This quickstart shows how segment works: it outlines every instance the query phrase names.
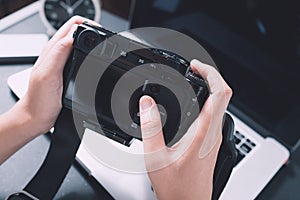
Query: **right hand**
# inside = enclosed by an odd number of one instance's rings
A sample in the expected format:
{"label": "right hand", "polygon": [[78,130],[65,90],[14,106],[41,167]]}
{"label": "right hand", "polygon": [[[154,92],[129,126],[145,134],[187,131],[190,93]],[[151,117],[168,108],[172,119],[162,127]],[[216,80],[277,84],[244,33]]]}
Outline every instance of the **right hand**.
{"label": "right hand", "polygon": [[[222,123],[224,114],[232,95],[232,91],[217,71],[217,70],[210,66],[202,63],[196,60],[192,60],[191,65],[193,70],[207,80],[210,88],[211,94],[205,103],[198,117],[191,126],[185,135],[181,139],[181,140],[170,148],[165,145],[159,111],[156,104],[152,98],[148,96],[143,96],[140,100],[140,109],[141,125],[144,147],[146,167],[156,195],[158,199],[211,199],[213,180],[213,174],[219,149],[222,141]],[[176,152],[183,148],[187,141],[190,144],[179,158],[176,158]],[[161,168],[157,168],[157,164],[166,161],[171,163]]]}

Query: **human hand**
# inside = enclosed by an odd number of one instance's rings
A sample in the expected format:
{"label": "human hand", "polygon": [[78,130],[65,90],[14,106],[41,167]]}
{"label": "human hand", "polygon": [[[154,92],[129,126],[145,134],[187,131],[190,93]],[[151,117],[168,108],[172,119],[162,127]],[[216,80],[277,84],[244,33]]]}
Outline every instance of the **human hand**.
{"label": "human hand", "polygon": [[82,17],[76,16],[73,17],[63,25],[51,39],[41,53],[32,70],[29,83],[28,90],[25,96],[21,99],[8,111],[0,116],[0,165],[15,152],[38,135],[47,132],[53,127],[62,106],[63,77],[62,76],[64,67],[68,58],[72,48],[73,38],[72,36],[78,24],[81,24],[85,21],[92,24],[99,25],[92,21]]}
{"label": "human hand", "polygon": [[73,38],[72,36],[77,27],[77,25],[89,20],[83,17],[75,16],[69,20],[58,30],[45,47],[33,67],[31,74],[27,93],[18,103],[29,116],[30,116],[32,124],[32,133],[35,136],[47,132],[52,128],[61,109],[62,105],[61,101],[63,88],[63,70],[72,48]]}
{"label": "human hand", "polygon": [[204,105],[198,117],[191,126],[185,135],[181,139],[181,140],[170,148],[165,145],[160,117],[156,104],[152,98],[148,96],[143,96],[140,100],[140,113],[141,125],[144,147],[146,167],[156,195],[158,199],[211,199],[213,182],[213,174],[219,149],[222,141],[222,123],[224,114],[232,95],[231,89],[225,82],[217,70],[210,66],[202,63],[194,59],[191,63],[192,69],[208,81],[211,93]]}

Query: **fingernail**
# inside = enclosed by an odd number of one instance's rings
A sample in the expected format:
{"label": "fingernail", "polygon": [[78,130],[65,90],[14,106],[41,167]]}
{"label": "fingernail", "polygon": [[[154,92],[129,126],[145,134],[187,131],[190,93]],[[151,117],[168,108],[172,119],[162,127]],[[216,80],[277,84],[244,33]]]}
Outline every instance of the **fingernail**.
{"label": "fingernail", "polygon": [[145,110],[151,107],[152,106],[152,102],[150,98],[146,97],[142,97],[140,103],[141,110]]}
{"label": "fingernail", "polygon": [[191,61],[191,65],[199,65],[203,64],[203,63],[196,59],[194,59]]}

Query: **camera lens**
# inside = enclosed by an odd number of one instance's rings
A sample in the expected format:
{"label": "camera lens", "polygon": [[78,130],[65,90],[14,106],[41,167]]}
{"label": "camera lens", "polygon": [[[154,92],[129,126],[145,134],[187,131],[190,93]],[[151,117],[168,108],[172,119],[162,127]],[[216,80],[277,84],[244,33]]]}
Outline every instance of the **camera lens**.
{"label": "camera lens", "polygon": [[89,29],[85,29],[87,30],[82,31],[79,35],[77,40],[80,47],[82,49],[86,51],[90,51],[96,47],[101,41],[101,37],[95,30]]}

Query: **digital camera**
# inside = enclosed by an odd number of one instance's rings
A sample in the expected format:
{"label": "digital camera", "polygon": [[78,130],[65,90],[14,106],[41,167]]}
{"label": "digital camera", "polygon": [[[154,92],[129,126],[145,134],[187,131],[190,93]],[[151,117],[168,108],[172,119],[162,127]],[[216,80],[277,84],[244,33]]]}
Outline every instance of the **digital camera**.
{"label": "digital camera", "polygon": [[[152,97],[158,105],[162,123],[165,142],[169,147],[177,142],[186,132],[196,118],[209,95],[209,89],[207,83],[200,75],[196,74],[192,71],[188,61],[178,55],[167,50],[157,49],[152,47],[127,38],[102,28],[86,23],[79,25],[74,35],[73,50],[64,72],[64,86],[63,105],[84,116],[84,125],[89,128],[125,145],[129,146],[133,138],[141,139],[141,134],[139,114],[139,99],[144,95],[148,95]],[[96,115],[96,120],[91,116]]]}
{"label": "digital camera", "polygon": [[[51,137],[51,143],[46,158],[38,171],[22,191],[10,195],[7,199],[11,200],[20,199],[53,199],[70,168],[74,160],[81,141],[81,137],[86,127],[124,145],[132,147],[130,143],[139,142],[133,138],[141,139],[141,134],[139,114],[139,100],[144,94],[152,97],[158,105],[162,123],[165,142],[168,146],[175,144],[186,132],[198,115],[209,94],[209,88],[201,76],[194,74],[189,65],[188,61],[172,52],[151,47],[111,32],[103,28],[84,23],[78,27],[74,35],[73,50],[64,69],[64,76],[63,107],[55,123],[54,131]],[[218,199],[229,178],[237,159],[237,154],[233,140],[234,123],[229,115],[225,113],[222,134],[222,141],[214,171],[212,199]],[[119,159],[118,155],[112,159]],[[145,174],[140,174],[143,179]],[[107,150],[104,146],[103,151]],[[130,177],[129,181],[134,180]],[[138,180],[137,184],[142,183]]]}

